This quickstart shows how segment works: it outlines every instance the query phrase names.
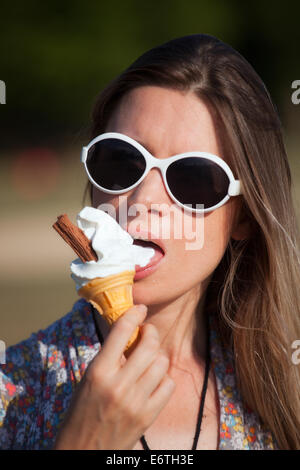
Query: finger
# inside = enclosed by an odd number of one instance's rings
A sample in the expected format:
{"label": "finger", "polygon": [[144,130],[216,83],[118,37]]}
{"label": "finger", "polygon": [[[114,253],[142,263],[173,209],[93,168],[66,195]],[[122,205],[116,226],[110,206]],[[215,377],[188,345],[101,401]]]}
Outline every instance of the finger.
{"label": "finger", "polygon": [[159,386],[158,386],[147,400],[146,405],[145,411],[149,416],[153,416],[153,422],[165,406],[170,399],[174,391],[175,391],[176,385],[175,381],[169,376],[165,375]]}
{"label": "finger", "polygon": [[139,393],[143,396],[144,401],[147,401],[151,395],[160,384],[164,378],[167,374],[169,367],[169,359],[165,353],[160,352],[156,358],[144,373],[138,380],[136,384],[137,389],[139,389]]}
{"label": "finger", "polygon": [[126,346],[137,326],[141,324],[146,316],[147,308],[145,305],[139,305],[131,308],[124,313],[113,325],[96,360],[95,362],[101,361],[108,369],[119,367]]}
{"label": "finger", "polygon": [[120,372],[120,380],[122,380],[128,384],[135,383],[146,370],[149,366],[156,358],[159,351],[160,343],[158,332],[155,326],[151,324],[146,324],[142,326],[140,331],[141,337],[140,341],[137,346],[133,352],[129,357],[126,362],[126,363]]}

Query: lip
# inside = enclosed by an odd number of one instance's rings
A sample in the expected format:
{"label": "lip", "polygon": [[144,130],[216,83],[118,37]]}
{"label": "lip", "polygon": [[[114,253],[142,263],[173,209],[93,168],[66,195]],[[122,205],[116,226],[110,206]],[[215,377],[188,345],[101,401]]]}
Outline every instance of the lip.
{"label": "lip", "polygon": [[159,266],[164,259],[164,254],[162,257],[153,263],[151,265],[151,261],[147,266],[143,267],[140,267],[136,268],[136,272],[134,277],[134,281],[137,281],[146,277],[153,273],[155,271],[156,271]]}

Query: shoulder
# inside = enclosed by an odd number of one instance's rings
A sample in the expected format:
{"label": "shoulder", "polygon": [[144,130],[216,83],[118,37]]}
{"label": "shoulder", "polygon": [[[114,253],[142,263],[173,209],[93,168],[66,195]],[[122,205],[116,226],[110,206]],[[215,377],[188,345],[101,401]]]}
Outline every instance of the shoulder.
{"label": "shoulder", "polygon": [[[0,366],[0,448],[28,448],[32,445],[38,430],[36,428],[40,425],[42,433],[41,440],[49,432],[51,419],[57,419],[58,407],[62,412],[65,404],[64,400],[68,401],[76,384],[81,380],[87,366],[99,349],[99,345],[89,304],[80,298],[69,313],[46,328],[33,333],[28,339],[7,348],[5,356],[5,364]],[[55,402],[58,392],[61,398],[59,402]]]}

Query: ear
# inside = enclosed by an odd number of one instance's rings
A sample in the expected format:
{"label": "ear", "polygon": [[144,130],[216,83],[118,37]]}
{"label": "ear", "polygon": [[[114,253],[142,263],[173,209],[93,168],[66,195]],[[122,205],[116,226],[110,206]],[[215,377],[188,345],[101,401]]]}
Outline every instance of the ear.
{"label": "ear", "polygon": [[239,203],[238,206],[236,215],[231,234],[231,238],[238,241],[247,239],[251,238],[254,230],[253,221],[245,207],[244,203]]}

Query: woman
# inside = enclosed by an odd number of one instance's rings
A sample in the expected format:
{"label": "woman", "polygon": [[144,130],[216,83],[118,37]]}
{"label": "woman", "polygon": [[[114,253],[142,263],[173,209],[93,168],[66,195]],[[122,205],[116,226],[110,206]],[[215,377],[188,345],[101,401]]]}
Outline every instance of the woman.
{"label": "woman", "polygon": [[[299,369],[291,360],[293,340],[300,338],[299,313],[299,240],[291,194],[291,175],[282,139],[279,119],[264,85],[249,64],[234,50],[214,37],[197,34],[176,39],[146,52],[110,84],[99,96],[93,112],[92,139],[110,131],[129,138],[135,149],[144,149],[160,160],[188,152],[204,152],[224,161],[242,188],[215,209],[203,213],[203,245],[194,251],[186,249],[187,237],[175,238],[175,213],[183,215],[181,221],[196,225],[197,211],[184,211],[184,204],[191,200],[200,204],[218,194],[221,172],[209,180],[179,165],[177,184],[168,188],[159,169],[154,167],[137,185],[125,192],[129,215],[126,230],[136,237],[138,221],[143,237],[149,240],[153,228],[169,216],[176,200],[169,239],[155,238],[164,255],[153,269],[137,277],[133,290],[135,307],[127,311],[106,335],[91,307],[83,300],[78,301],[68,315],[7,351],[7,364],[3,366],[0,387],[2,399],[2,424],[0,442],[2,448],[118,449],[300,449]],[[118,211],[120,202],[119,180],[129,178],[126,164],[116,176],[115,193],[104,192],[95,167],[88,166],[92,205],[112,204]],[[125,358],[123,351],[137,325],[141,326],[141,340],[129,357]],[[141,203],[148,209],[141,216],[129,210]]]}

